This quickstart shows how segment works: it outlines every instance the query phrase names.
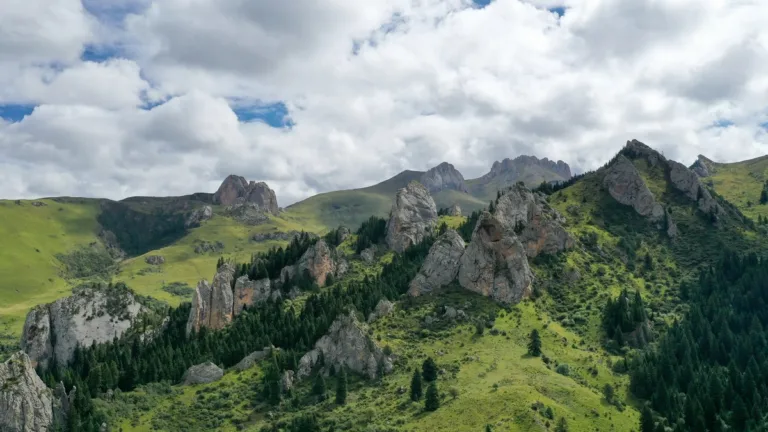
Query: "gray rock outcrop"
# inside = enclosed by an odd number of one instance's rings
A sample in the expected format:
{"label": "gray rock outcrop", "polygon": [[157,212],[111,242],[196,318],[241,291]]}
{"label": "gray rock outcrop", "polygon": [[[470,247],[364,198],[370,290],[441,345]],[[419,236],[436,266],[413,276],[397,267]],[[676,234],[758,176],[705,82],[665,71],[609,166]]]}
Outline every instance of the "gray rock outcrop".
{"label": "gray rock outcrop", "polygon": [[436,193],[443,190],[453,190],[469,193],[463,175],[450,163],[444,162],[430,169],[421,176],[420,181],[427,189],[431,193]]}
{"label": "gray rock outcrop", "polygon": [[185,222],[185,228],[189,228],[198,227],[204,221],[211,219],[213,216],[213,210],[211,206],[204,206],[193,211],[187,218]]}
{"label": "gray rock outcrop", "polygon": [[77,346],[88,347],[94,343],[98,344],[108,342],[123,335],[131,326],[134,320],[143,309],[129,289],[121,283],[114,286],[90,287],[81,287],[76,289],[71,296],[60,299],[53,303],[36,307],[28,313],[25,321],[21,343],[22,350],[28,354],[34,366],[40,365],[45,368],[55,358],[58,365],[63,366],[70,362]]}
{"label": "gray rock outcrop", "polygon": [[284,267],[281,271],[280,280],[283,284],[288,283],[298,275],[308,275],[321,287],[325,285],[329,275],[336,277],[340,277],[344,275],[348,269],[348,263],[336,250],[329,247],[325,240],[319,239],[314,245],[310,246],[295,265]]}
{"label": "gray rock outcrop", "polygon": [[632,162],[624,155],[620,154],[614,163],[607,168],[603,182],[610,195],[617,201],[622,204],[630,206],[640,215],[648,218],[653,222],[659,222],[664,216],[664,209],[656,200]]}
{"label": "gray rock outcrop", "polygon": [[386,242],[391,249],[397,252],[402,252],[409,247],[422,241],[424,237],[433,231],[438,219],[436,205],[426,188],[418,182],[411,182],[406,187],[399,190],[395,198],[387,226]]}
{"label": "gray rock outcrop", "polygon": [[546,158],[542,159],[532,156],[521,155],[512,160],[508,158],[501,161],[494,162],[489,172],[478,179],[479,183],[487,184],[492,181],[500,186],[510,186],[521,181],[531,188],[537,186],[543,181],[564,181],[570,179],[572,175],[569,165],[562,161],[552,161]]}
{"label": "gray rock outcrop", "polygon": [[250,368],[254,366],[257,362],[266,358],[271,354],[271,347],[266,347],[261,350],[254,352],[245,357],[239,362],[234,366],[234,369],[241,372]]}
{"label": "gray rock outcrop", "polygon": [[429,293],[451,283],[456,277],[458,273],[461,258],[465,251],[465,242],[455,230],[449,229],[437,239],[430,249],[429,253],[424,262],[419,272],[411,282],[408,294],[412,296],[417,296]]}
{"label": "gray rock outcrop", "polygon": [[293,388],[296,378],[295,372],[291,370],[287,370],[283,372],[281,377],[280,382],[281,391],[285,393],[289,391]]}
{"label": "gray rock outcrop", "polygon": [[373,312],[370,313],[367,320],[369,324],[370,323],[391,313],[394,308],[394,303],[391,302],[385,299],[381,299],[377,304]]}
{"label": "gray rock outcrop", "polygon": [[504,224],[488,212],[484,212],[481,216],[473,233],[471,241],[460,261],[458,279],[461,286],[466,289],[491,298],[500,303],[507,304],[516,303],[530,295],[534,278],[528,263],[524,246],[511,231],[505,228]]}
{"label": "gray rock outcrop", "polygon": [[714,170],[714,162],[700,154],[694,164],[689,168],[700,177],[705,178],[711,176]]}
{"label": "gray rock outcrop", "polygon": [[234,310],[234,298],[232,288],[235,270],[231,264],[225,263],[218,270],[211,285],[205,280],[199,282],[193,295],[192,306],[187,324],[187,334],[199,331],[203,326],[212,329],[222,329],[232,321]]}
{"label": "gray rock outcrop", "polygon": [[160,265],[165,263],[165,260],[163,256],[157,255],[151,255],[145,257],[145,261],[147,264],[154,265]]}
{"label": "gray rock outcrop", "polygon": [[275,215],[279,215],[279,209],[275,193],[265,182],[248,182],[244,177],[233,175],[229,175],[221,185],[213,197],[214,204],[229,206],[246,202],[255,204],[265,211]]}
{"label": "gray rock outcrop", "polygon": [[256,233],[251,236],[251,240],[255,242],[274,241],[290,241],[301,234],[301,232],[293,230],[288,232],[278,231],[263,233]]}
{"label": "gray rock outcrop", "polygon": [[8,360],[0,365],[0,431],[9,432],[46,432],[54,430],[56,415],[55,411],[63,409],[53,393],[37,375],[31,360],[24,352],[17,352]]}
{"label": "gray rock outcrop", "polygon": [[207,362],[197,365],[191,366],[185,373],[182,379],[183,385],[190,385],[205,384],[217,381],[223,377],[224,371],[212,362]]}
{"label": "gray rock outcrop", "polygon": [[373,262],[375,258],[375,246],[371,246],[371,247],[365,249],[360,252],[360,256],[363,261],[369,264]]}
{"label": "gray rock outcrop", "polygon": [[457,204],[453,204],[450,208],[448,212],[449,216],[462,216],[462,211],[461,207]]}
{"label": "gray rock outcrop", "polygon": [[344,367],[353,372],[364,375],[373,380],[381,374],[389,374],[393,369],[392,362],[368,335],[364,324],[360,323],[354,313],[350,313],[338,316],[331,326],[327,334],[317,341],[313,350],[304,355],[299,362],[298,378],[304,378],[309,376],[322,360],[323,373],[332,366],[337,370]]}
{"label": "gray rock outcrop", "polygon": [[236,317],[246,308],[265,301],[269,298],[272,292],[270,278],[265,278],[260,280],[252,281],[245,275],[237,279],[235,283],[233,313]]}

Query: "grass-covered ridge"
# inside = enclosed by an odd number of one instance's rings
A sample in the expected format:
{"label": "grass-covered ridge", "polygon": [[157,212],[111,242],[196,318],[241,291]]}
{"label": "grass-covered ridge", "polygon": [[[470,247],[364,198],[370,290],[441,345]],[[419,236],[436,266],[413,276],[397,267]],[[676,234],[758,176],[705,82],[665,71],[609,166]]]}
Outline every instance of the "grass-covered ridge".
{"label": "grass-covered ridge", "polygon": [[768,178],[768,157],[762,157],[741,162],[731,163],[718,163],[703,159],[707,162],[699,162],[707,165],[710,176],[701,179],[705,184],[709,184],[717,193],[736,206],[746,215],[757,222],[759,217],[768,217],[768,204],[761,203],[761,193]]}

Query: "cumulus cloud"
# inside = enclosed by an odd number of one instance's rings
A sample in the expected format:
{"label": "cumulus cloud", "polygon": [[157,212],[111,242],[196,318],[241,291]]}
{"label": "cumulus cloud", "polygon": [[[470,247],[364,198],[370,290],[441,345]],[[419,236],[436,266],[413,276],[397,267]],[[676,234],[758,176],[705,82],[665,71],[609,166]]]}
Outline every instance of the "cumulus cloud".
{"label": "cumulus cloud", "polygon": [[[470,0],[271,1],[263,0],[116,0],[112,3],[60,0],[50,11],[30,1],[5,0],[31,25],[9,28],[1,16],[0,36],[0,103],[30,103],[38,105],[30,116],[17,123],[0,122],[0,167],[8,178],[0,183],[0,196],[25,197],[65,194],[119,198],[131,195],[170,195],[213,190],[226,174],[235,173],[271,183],[282,206],[319,192],[370,185],[406,169],[425,169],[448,160],[470,178],[484,174],[495,160],[525,154],[567,160],[578,172],[600,166],[629,139],[637,138],[688,164],[699,152],[727,162],[762,155],[768,150],[768,137],[762,125],[768,118],[768,30],[768,9],[758,0],[724,2],[717,0],[495,0],[481,9]],[[280,130],[258,121],[239,121],[232,107],[283,101],[293,124]],[[79,61],[79,54],[88,44],[111,48],[121,56],[99,63]],[[562,18],[546,8],[565,7]],[[712,127],[725,119],[729,127]]]}

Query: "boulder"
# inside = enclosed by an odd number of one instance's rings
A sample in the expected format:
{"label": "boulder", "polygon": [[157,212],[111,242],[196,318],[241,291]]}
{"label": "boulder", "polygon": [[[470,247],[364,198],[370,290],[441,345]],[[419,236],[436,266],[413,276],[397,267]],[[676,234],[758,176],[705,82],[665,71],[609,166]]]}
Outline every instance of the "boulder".
{"label": "boulder", "polygon": [[417,296],[429,293],[451,283],[456,277],[459,271],[459,266],[461,258],[465,250],[465,243],[461,236],[454,230],[449,229],[437,239],[430,249],[429,253],[422,265],[420,271],[411,282],[408,294],[412,296]]}
{"label": "boulder", "polygon": [[[278,231],[269,232],[265,233],[256,233],[251,236],[251,240],[255,242],[274,241],[290,241],[297,236],[301,235],[301,232],[293,230],[288,232]],[[310,234],[310,236],[314,236],[314,234]]]}
{"label": "boulder", "polygon": [[160,265],[165,263],[165,260],[163,256],[157,255],[151,255],[145,257],[145,261],[147,264],[154,265]]}
{"label": "boulder", "polygon": [[266,358],[270,355],[272,348],[266,347],[261,350],[254,352],[245,357],[239,362],[234,366],[234,369],[241,372],[254,366],[257,362]]}
{"label": "boulder", "polygon": [[623,154],[619,154],[615,162],[607,168],[603,182],[604,186],[612,197],[621,204],[631,206],[640,215],[648,218],[653,222],[659,222],[664,216],[664,208],[657,202],[632,162]]}
{"label": "boulder", "polygon": [[231,264],[225,263],[218,270],[211,285],[205,280],[199,282],[193,295],[192,306],[187,324],[187,334],[199,331],[203,326],[212,329],[222,329],[232,321],[234,308],[234,301],[232,288],[235,270]]}
{"label": "boulder", "polygon": [[324,286],[329,275],[339,277],[346,273],[348,269],[348,263],[337,253],[335,249],[331,249],[323,239],[319,239],[314,245],[310,246],[295,265],[286,267],[281,270],[280,279],[282,283],[288,283],[298,275],[307,274],[320,286]]}
{"label": "boulder", "polygon": [[244,308],[266,301],[271,296],[271,283],[269,278],[265,278],[257,281],[251,281],[246,274],[237,279],[235,283],[233,313],[236,316],[240,314]]}
{"label": "boulder", "polygon": [[304,378],[309,376],[322,360],[323,372],[332,366],[337,370],[345,366],[349,370],[375,380],[381,374],[389,373],[394,369],[391,361],[368,335],[366,326],[359,322],[354,312],[350,313],[338,316],[331,326],[327,334],[317,341],[313,350],[304,355],[299,362],[298,378]]}
{"label": "boulder", "polygon": [[283,371],[280,381],[280,386],[283,393],[290,391],[293,388],[296,376],[294,371],[290,370]]}
{"label": "boulder", "polygon": [[233,175],[229,175],[221,185],[213,197],[214,204],[229,206],[246,202],[258,205],[261,209],[274,215],[279,215],[279,209],[275,193],[265,182],[247,182],[244,177]]}
{"label": "boulder", "polygon": [[211,219],[213,216],[213,210],[211,206],[204,206],[193,211],[187,218],[185,222],[185,228],[191,228],[198,227],[204,221]]}
{"label": "boulder", "polygon": [[119,283],[113,286],[83,287],[76,288],[71,296],[60,299],[51,304],[38,306],[29,312],[25,321],[21,343],[21,348],[29,357],[34,367],[39,365],[46,369],[54,356],[58,365],[63,366],[70,362],[77,346],[86,347],[111,341],[116,337],[122,336],[130,327],[143,308],[136,300],[133,294],[124,284]]}
{"label": "boulder", "polygon": [[449,215],[452,216],[458,217],[462,216],[462,211],[461,207],[457,204],[453,204],[450,208],[448,212]]}
{"label": "boulder", "polygon": [[714,170],[714,162],[702,155],[699,155],[697,159],[691,167],[690,167],[692,171],[700,177],[703,178],[711,176]]}
{"label": "boulder", "polygon": [[362,260],[366,263],[370,264],[371,262],[372,264],[375,259],[375,253],[376,251],[375,246],[370,246],[372,247],[367,248],[360,252],[360,256]]}
{"label": "boulder", "polygon": [[394,308],[394,303],[391,302],[385,299],[381,299],[377,304],[374,311],[369,314],[368,321],[370,323],[391,313]]}
{"label": "boulder", "polygon": [[672,184],[676,189],[684,193],[688,198],[697,203],[698,207],[702,212],[707,213],[714,212],[718,213],[722,210],[719,205],[714,199],[708,189],[702,185],[698,175],[678,162],[674,161],[669,161],[669,177]]}
{"label": "boulder", "polygon": [[417,182],[412,182],[398,191],[390,213],[390,218],[387,224],[386,242],[391,249],[397,252],[402,252],[412,245],[420,242],[434,230],[438,219],[436,206],[427,189],[421,184]]}
{"label": "boulder", "polygon": [[220,380],[224,376],[224,371],[212,362],[204,363],[192,366],[187,370],[183,376],[182,381],[184,385],[189,385],[206,384]]}
{"label": "boulder", "polygon": [[460,285],[466,289],[491,298],[500,303],[507,304],[516,303],[530,295],[534,278],[527,261],[525,248],[513,233],[506,229],[503,223],[488,212],[483,212],[476,226],[472,236],[472,240],[461,258],[458,276]]}
{"label": "boulder", "polygon": [[[57,406],[57,401],[53,393],[36,374],[32,361],[25,352],[17,352],[8,360],[0,365],[0,431],[15,432],[46,432],[55,430],[55,410]],[[57,408],[61,409],[60,402]]]}
{"label": "boulder", "polygon": [[451,163],[443,162],[435,167],[431,168],[421,176],[420,183],[424,185],[430,193],[436,193],[443,190],[454,190],[466,193],[469,193],[463,176]]}

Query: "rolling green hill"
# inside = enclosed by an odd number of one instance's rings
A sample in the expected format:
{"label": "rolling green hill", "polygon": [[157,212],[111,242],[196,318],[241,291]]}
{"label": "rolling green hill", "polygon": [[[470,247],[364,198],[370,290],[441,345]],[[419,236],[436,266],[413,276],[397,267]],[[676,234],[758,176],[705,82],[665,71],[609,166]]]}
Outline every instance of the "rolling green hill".
{"label": "rolling green hill", "polygon": [[700,164],[707,168],[710,174],[702,179],[705,183],[710,184],[716,192],[735,205],[746,215],[755,221],[760,217],[768,217],[768,205],[760,203],[761,193],[768,178],[768,156],[761,157],[736,163],[720,163],[714,162],[700,155],[699,160],[693,165]]}

